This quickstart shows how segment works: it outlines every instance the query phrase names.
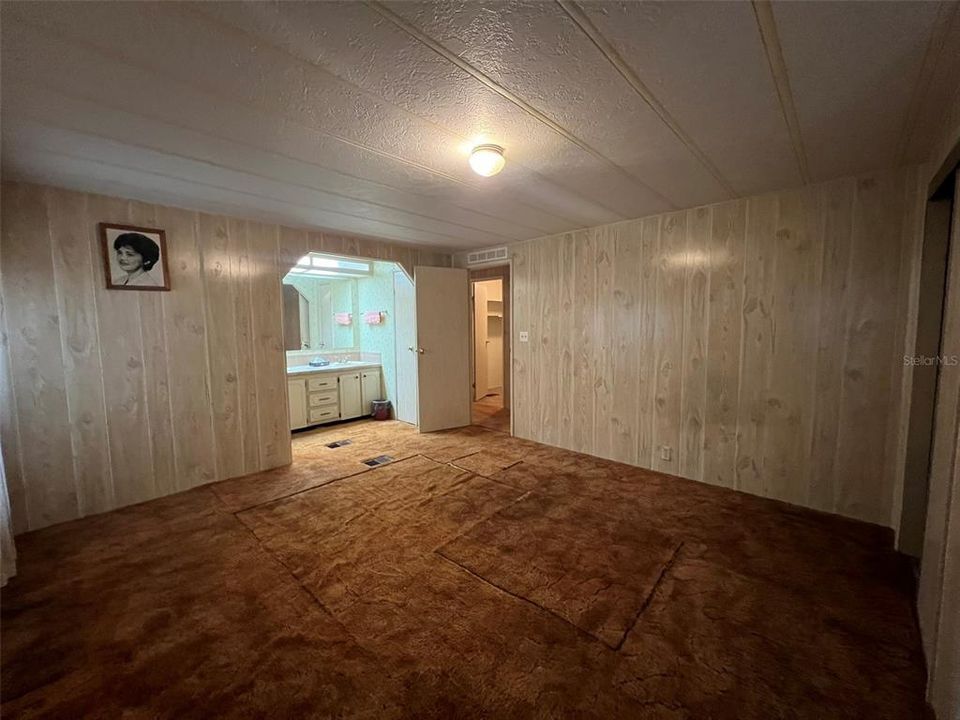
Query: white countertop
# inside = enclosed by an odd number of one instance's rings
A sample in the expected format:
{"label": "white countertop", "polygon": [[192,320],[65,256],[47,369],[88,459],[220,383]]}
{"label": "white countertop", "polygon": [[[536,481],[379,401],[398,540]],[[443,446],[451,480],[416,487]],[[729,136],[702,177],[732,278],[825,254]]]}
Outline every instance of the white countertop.
{"label": "white countertop", "polygon": [[317,373],[339,373],[368,368],[379,368],[381,364],[376,362],[354,361],[349,361],[340,363],[331,363],[328,365],[319,367],[307,365],[300,365],[287,367],[287,375],[301,375]]}

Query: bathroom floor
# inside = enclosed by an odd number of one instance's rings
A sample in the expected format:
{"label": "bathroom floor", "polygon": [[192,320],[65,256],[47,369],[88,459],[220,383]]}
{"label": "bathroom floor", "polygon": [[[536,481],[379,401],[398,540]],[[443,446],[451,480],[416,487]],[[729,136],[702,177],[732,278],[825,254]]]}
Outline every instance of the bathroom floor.
{"label": "bathroom floor", "polygon": [[[402,423],[361,421],[296,435],[293,465],[19,536],[19,574],[2,593],[2,713],[5,718],[151,717],[584,718],[923,718],[924,669],[912,608],[913,588],[908,563],[892,551],[890,530],[546,446],[478,427],[421,435]],[[383,455],[393,460],[371,469],[362,461]]]}

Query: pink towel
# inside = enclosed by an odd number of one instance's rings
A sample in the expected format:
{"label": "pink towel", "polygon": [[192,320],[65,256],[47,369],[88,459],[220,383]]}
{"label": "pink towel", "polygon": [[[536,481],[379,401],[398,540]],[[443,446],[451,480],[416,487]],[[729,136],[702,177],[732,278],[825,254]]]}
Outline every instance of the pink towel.
{"label": "pink towel", "polygon": [[348,326],[352,324],[352,313],[346,312],[338,312],[334,314],[335,322],[340,325]]}
{"label": "pink towel", "polygon": [[366,311],[363,315],[363,320],[366,324],[371,325],[378,325],[382,323],[383,319],[383,315],[382,311]]}

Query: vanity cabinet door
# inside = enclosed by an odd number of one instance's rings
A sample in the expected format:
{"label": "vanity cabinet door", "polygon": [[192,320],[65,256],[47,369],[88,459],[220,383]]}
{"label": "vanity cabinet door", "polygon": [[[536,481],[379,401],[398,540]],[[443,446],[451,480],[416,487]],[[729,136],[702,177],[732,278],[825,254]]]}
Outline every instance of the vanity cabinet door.
{"label": "vanity cabinet door", "polygon": [[290,425],[291,429],[296,429],[304,427],[308,424],[306,384],[305,380],[301,378],[302,379],[288,380],[288,398],[290,418]]}
{"label": "vanity cabinet door", "polygon": [[362,410],[364,415],[368,415],[372,413],[372,401],[383,399],[381,384],[381,371],[377,369],[363,371],[361,380],[362,398]]}
{"label": "vanity cabinet door", "polygon": [[339,375],[339,385],[340,419],[347,419],[359,417],[363,412],[361,393],[361,377],[359,372],[345,374]]}

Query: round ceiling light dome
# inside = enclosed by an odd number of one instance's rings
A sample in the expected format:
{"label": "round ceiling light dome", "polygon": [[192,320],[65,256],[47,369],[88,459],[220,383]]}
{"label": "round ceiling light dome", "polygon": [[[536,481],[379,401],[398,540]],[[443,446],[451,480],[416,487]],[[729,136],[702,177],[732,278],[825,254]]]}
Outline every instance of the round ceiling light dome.
{"label": "round ceiling light dome", "polygon": [[483,144],[475,147],[472,151],[469,160],[471,168],[478,174],[485,177],[489,177],[495,175],[501,171],[505,165],[504,148],[493,144]]}

